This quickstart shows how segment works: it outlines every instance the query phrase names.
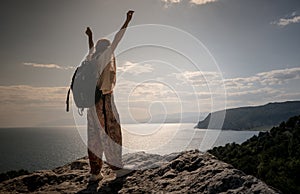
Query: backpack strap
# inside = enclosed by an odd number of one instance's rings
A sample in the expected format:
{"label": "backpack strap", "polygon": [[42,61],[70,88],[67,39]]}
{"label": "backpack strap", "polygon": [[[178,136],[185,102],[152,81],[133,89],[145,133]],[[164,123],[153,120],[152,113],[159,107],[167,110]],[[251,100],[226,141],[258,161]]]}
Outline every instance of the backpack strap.
{"label": "backpack strap", "polygon": [[67,94],[66,105],[66,111],[69,112],[69,103],[70,89],[71,89],[70,87]]}
{"label": "backpack strap", "polygon": [[74,82],[76,74],[78,70],[78,67],[77,67],[72,77],[70,88],[72,89],[73,87]]}
{"label": "backpack strap", "polygon": [[104,125],[105,133],[108,134],[107,123],[107,119],[106,104],[106,100],[105,102],[106,95],[103,94],[102,96],[103,102],[102,101],[103,105],[102,110],[103,110],[104,120]]}
{"label": "backpack strap", "polygon": [[69,112],[69,97],[71,88],[73,88],[73,84],[76,74],[78,70],[78,67],[77,67],[72,77],[71,84],[68,91],[66,101],[66,112]]}

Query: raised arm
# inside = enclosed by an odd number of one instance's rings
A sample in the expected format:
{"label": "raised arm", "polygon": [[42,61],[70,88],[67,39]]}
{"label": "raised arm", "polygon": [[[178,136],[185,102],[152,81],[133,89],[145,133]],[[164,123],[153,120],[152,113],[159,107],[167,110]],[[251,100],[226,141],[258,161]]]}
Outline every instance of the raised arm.
{"label": "raised arm", "polygon": [[98,73],[101,74],[103,70],[106,66],[111,61],[112,57],[112,55],[118,44],[124,35],[126,29],[128,25],[132,18],[134,11],[129,10],[127,13],[127,17],[125,22],[119,31],[115,36],[113,41],[110,47],[109,47],[102,53],[101,54],[97,59],[99,62],[97,65]]}
{"label": "raised arm", "polygon": [[85,32],[88,37],[88,40],[89,50],[93,48],[94,44],[93,39],[93,35],[91,30],[88,26]]}
{"label": "raised arm", "polygon": [[124,35],[127,27],[132,18],[132,16],[134,12],[134,11],[131,10],[127,12],[127,16],[126,20],[119,31],[118,32],[115,36],[113,41],[111,45],[111,50],[113,53],[116,48],[118,44]]}

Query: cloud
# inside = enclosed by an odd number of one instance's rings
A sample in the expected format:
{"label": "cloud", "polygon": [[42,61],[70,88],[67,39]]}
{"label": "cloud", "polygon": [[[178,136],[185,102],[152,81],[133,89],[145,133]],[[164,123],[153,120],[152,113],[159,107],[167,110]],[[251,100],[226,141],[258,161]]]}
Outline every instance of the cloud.
{"label": "cloud", "polygon": [[295,23],[299,23],[300,21],[300,16],[295,16],[292,18],[285,19],[285,18],[280,19],[278,23],[276,24],[280,26],[284,26]]}
{"label": "cloud", "polygon": [[161,0],[165,3],[180,3],[182,1],[180,0]]}
{"label": "cloud", "polygon": [[[219,0],[189,0],[189,2],[187,3],[194,5],[204,5],[210,3],[216,2]],[[165,6],[166,8],[169,7],[170,4],[178,4],[184,1],[185,0],[163,0],[161,1],[165,3]]]}
{"label": "cloud", "polygon": [[168,8],[170,5],[174,4],[178,4],[183,0],[161,0],[164,4],[164,8]]}
{"label": "cloud", "polygon": [[153,71],[153,69],[152,65],[148,64],[144,64],[129,62],[131,61],[126,61],[126,62],[120,65],[117,69],[118,72],[134,74],[132,75],[138,75],[144,73],[148,73]]}
{"label": "cloud", "polygon": [[173,98],[176,98],[176,91],[174,91],[166,85],[164,83],[154,82],[144,82],[146,83],[141,83],[137,85],[136,86],[132,91],[132,96],[135,97],[142,99],[155,100],[166,100],[170,101],[172,97]]}
{"label": "cloud", "polygon": [[123,79],[118,81],[116,88],[115,89],[117,97],[118,95],[117,101],[129,101],[133,102],[140,101],[167,101],[171,102],[172,101],[177,100],[177,94],[175,94],[179,91],[174,91],[174,89],[170,87],[166,84],[162,82],[151,81],[145,82],[140,82],[129,81],[125,79]]}
{"label": "cloud", "polygon": [[191,84],[196,87],[213,87],[218,86],[224,84],[227,90],[241,90],[250,89],[259,86],[276,86],[286,84],[291,80],[296,80],[300,79],[300,67],[296,67],[294,68],[290,68],[274,70],[263,72],[258,73],[252,76],[246,77],[240,77],[223,79],[219,72],[201,71],[187,71],[180,73],[175,73],[176,79],[180,81],[181,84]]}
{"label": "cloud", "polygon": [[0,122],[2,127],[7,126],[11,127],[13,126],[20,127],[24,127],[37,126],[43,123],[47,123],[51,125],[58,125],[63,124],[55,121],[59,120],[66,120],[65,124],[73,124],[72,115],[71,113],[66,113],[65,110],[66,104],[65,104],[67,89],[69,88],[63,87],[35,87],[27,85],[11,85],[9,86],[0,86]]}
{"label": "cloud", "polygon": [[272,95],[273,98],[275,96],[273,95],[280,93],[280,91],[269,87],[264,87],[266,88],[258,88],[251,90],[242,91],[238,91],[226,94],[229,96],[227,97],[236,97],[241,98],[239,97],[244,96],[248,98],[251,96],[253,98],[257,98],[259,94],[261,96],[259,97]]}
{"label": "cloud", "polygon": [[3,105],[13,105],[20,106],[20,108],[31,107],[43,108],[47,107],[58,108],[64,106],[63,103],[65,101],[66,93],[68,88],[66,87],[35,87],[27,85],[13,85],[11,86],[0,86],[0,104]]}
{"label": "cloud", "polygon": [[262,104],[273,101],[282,101],[299,99],[299,92],[292,91],[294,90],[288,87],[289,81],[294,80],[300,80],[300,66],[295,68],[281,69],[268,71],[255,74],[255,75],[247,77],[242,77],[226,79],[224,81],[227,92],[228,104],[229,107],[233,107],[249,105]]}
{"label": "cloud", "polygon": [[[227,92],[228,106],[233,107],[249,105],[262,104],[272,101],[282,101],[299,99],[300,95],[298,88],[288,87],[289,81],[294,80],[300,80],[300,66],[294,68],[280,69],[257,73],[252,76],[222,79],[221,75],[217,72],[209,71],[186,71],[168,76],[169,81],[163,81],[151,80],[142,82],[130,80],[134,76],[128,77],[121,77],[118,81],[115,90],[115,99],[121,115],[124,120],[132,114],[138,115],[142,110],[146,113],[150,109],[157,113],[162,110],[161,107],[165,107],[167,113],[181,112],[181,106],[183,110],[193,111],[197,112],[200,106],[201,111],[210,111],[212,104],[212,97],[214,97],[213,104],[224,102],[222,90],[215,89],[225,84]],[[0,123],[8,125],[15,123],[21,126],[25,123],[27,127],[33,123],[37,123],[53,120],[59,117],[66,117],[73,114],[65,114],[65,104],[67,87],[37,87],[26,85],[13,85],[11,86],[0,86]],[[126,65],[131,67],[133,63],[129,63]],[[140,111],[134,112],[132,108]],[[225,107],[220,104],[221,109]],[[177,87],[177,83],[182,84]],[[209,85],[205,84],[209,81]],[[128,111],[133,111],[129,114]],[[195,87],[192,87],[193,83]]]}
{"label": "cloud", "polygon": [[299,92],[295,89],[289,87],[289,81],[294,80],[300,80],[300,66],[295,68],[281,69],[274,70],[258,73],[252,76],[246,77],[242,77],[226,79],[224,81],[227,92],[227,107],[233,107],[249,105],[255,105],[262,104],[274,101],[279,101],[294,100],[299,99]]}
{"label": "cloud", "polygon": [[30,66],[36,68],[40,68],[55,69],[61,69],[66,70],[73,69],[76,67],[68,66],[63,66],[56,64],[46,64],[36,63],[32,63],[24,62],[23,65],[28,66]]}
{"label": "cloud", "polygon": [[225,79],[224,82],[227,90],[234,89],[240,89],[238,90],[244,89],[248,89],[252,87],[256,81],[259,81],[259,78],[254,76],[253,77],[239,78],[237,78]]}
{"label": "cloud", "polygon": [[268,71],[270,72],[264,72],[256,74],[256,76],[260,78],[260,83],[263,85],[273,85],[286,83],[290,80],[300,79],[300,67],[296,67],[296,68],[283,69]]}
{"label": "cloud", "polygon": [[175,73],[176,78],[181,81],[186,82],[193,84],[193,86],[200,86],[215,85],[219,85],[222,80],[220,73],[216,72],[206,71],[184,71],[186,72],[179,73]]}
{"label": "cloud", "polygon": [[219,0],[190,0],[190,3],[193,4],[199,5],[203,5],[209,3],[216,2]]}
{"label": "cloud", "polygon": [[[187,86],[191,85],[195,87],[195,93],[199,99],[203,100],[207,99],[211,96],[218,97],[222,97],[222,91],[215,88],[223,88],[220,86],[225,86],[227,99],[230,103],[230,107],[233,107],[266,103],[270,101],[274,101],[274,99],[278,101],[294,100],[299,98],[299,92],[294,89],[287,87],[291,80],[300,80],[300,67],[296,67],[294,68],[280,69],[263,72],[258,73],[252,76],[246,77],[240,77],[223,79],[217,72],[202,71],[204,72],[196,71],[187,71],[177,74],[176,75],[176,79],[183,85]],[[189,95],[192,97],[192,94]]]}
{"label": "cloud", "polygon": [[288,83],[288,81],[293,80],[300,79],[300,67],[295,67],[297,68],[291,68],[274,70],[258,73],[252,76],[246,77],[242,77],[226,79],[224,81],[225,84],[227,89],[248,89],[258,84],[264,86],[268,85],[271,86],[275,86],[282,85]]}
{"label": "cloud", "polygon": [[300,16],[295,13],[297,12],[293,12],[293,13],[288,16],[289,17],[280,18],[279,20],[271,22],[271,24],[272,24],[276,25],[280,27],[284,27],[288,25],[293,24],[300,23]]}

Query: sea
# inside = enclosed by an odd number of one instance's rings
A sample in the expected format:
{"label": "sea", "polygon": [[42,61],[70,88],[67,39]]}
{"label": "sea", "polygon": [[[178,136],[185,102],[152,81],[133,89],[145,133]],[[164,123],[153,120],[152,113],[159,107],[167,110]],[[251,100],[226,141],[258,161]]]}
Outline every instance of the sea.
{"label": "sea", "polygon": [[[24,169],[30,171],[52,169],[64,165],[87,155],[87,130],[85,126],[70,126],[66,127],[47,127],[25,128],[0,128],[0,173],[6,172],[12,170]],[[205,129],[194,129],[195,123],[179,123],[151,124],[122,124],[123,144],[123,154],[143,151],[148,153],[161,154],[166,154],[194,149],[198,149],[202,152],[217,146],[222,146],[228,143],[234,142],[239,144],[260,132],[256,131],[245,131],[227,130]]]}

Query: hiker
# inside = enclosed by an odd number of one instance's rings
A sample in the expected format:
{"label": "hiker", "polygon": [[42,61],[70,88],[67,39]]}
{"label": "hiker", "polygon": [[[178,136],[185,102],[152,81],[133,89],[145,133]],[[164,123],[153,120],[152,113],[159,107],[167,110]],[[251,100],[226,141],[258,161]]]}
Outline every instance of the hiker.
{"label": "hiker", "polygon": [[88,154],[90,166],[90,181],[97,181],[102,179],[101,169],[103,164],[102,157],[104,152],[108,164],[112,170],[116,172],[117,177],[124,175],[129,170],[123,169],[122,158],[122,137],[119,116],[114,102],[113,91],[116,81],[116,61],[113,52],[122,38],[130,21],[131,21],[134,11],[128,11],[126,20],[118,33],[116,34],[112,43],[106,39],[102,39],[98,40],[94,48],[93,34],[90,28],[88,26],[85,32],[88,37],[89,53],[86,59],[91,61],[95,60],[97,65],[97,69],[99,76],[97,83],[97,87],[102,95],[96,104],[87,110],[88,132]]}

